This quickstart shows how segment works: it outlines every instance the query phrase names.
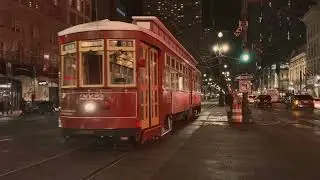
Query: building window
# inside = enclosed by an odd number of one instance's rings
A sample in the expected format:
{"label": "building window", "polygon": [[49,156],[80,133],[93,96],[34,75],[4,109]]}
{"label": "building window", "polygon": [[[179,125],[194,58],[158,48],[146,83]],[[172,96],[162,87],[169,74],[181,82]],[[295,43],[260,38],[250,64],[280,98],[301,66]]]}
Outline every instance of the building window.
{"label": "building window", "polygon": [[58,0],[52,0],[52,3],[56,6],[58,6]]}
{"label": "building window", "polygon": [[89,3],[86,2],[85,5],[85,15],[89,17],[90,17],[91,8]]}
{"label": "building window", "polygon": [[81,11],[81,0],[77,0],[76,7],[77,5],[77,10],[80,11]]}
{"label": "building window", "polygon": [[39,38],[39,28],[33,25],[31,25],[31,34],[33,38]]}
{"label": "building window", "polygon": [[0,13],[0,28],[4,27],[5,26],[4,15],[5,14]]}
{"label": "building window", "polygon": [[58,33],[53,32],[51,33],[50,42],[51,44],[56,45],[57,43],[57,35],[56,34]]}
{"label": "building window", "polygon": [[76,15],[74,13],[70,12],[69,13],[69,24],[74,25],[76,25]]}
{"label": "building window", "polygon": [[21,22],[15,19],[13,19],[12,22],[12,29],[11,27],[12,31],[17,32],[21,32]]}
{"label": "building window", "polygon": [[77,4],[76,0],[69,0],[69,6],[75,9],[77,8]]}
{"label": "building window", "polygon": [[4,58],[5,54],[5,46],[4,42],[0,42],[0,59],[3,58]]}

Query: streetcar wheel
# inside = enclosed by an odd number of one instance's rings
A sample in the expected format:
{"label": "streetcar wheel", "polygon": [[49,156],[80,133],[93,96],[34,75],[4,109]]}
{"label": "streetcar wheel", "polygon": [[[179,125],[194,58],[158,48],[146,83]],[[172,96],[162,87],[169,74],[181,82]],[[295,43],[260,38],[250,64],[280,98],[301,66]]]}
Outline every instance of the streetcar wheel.
{"label": "streetcar wheel", "polygon": [[173,127],[173,120],[171,116],[169,116],[167,117],[168,129],[170,131],[172,131]]}
{"label": "streetcar wheel", "polygon": [[172,132],[173,126],[173,119],[171,115],[168,115],[165,121],[164,120],[164,125],[161,130],[161,136],[162,136],[170,132],[171,130]]}
{"label": "streetcar wheel", "polygon": [[198,110],[194,110],[193,113],[193,118],[195,119],[199,117],[199,115]]}

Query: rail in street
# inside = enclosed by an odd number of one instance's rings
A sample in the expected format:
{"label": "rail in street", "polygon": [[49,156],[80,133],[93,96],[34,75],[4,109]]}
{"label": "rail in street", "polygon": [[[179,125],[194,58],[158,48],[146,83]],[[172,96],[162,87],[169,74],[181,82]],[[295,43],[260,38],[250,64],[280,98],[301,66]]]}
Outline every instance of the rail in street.
{"label": "rail in street", "polygon": [[[254,109],[252,114],[254,123],[250,124],[228,125],[225,107],[219,107],[213,103],[207,103],[202,106],[202,112],[196,121],[181,124],[178,129],[157,141],[138,148],[131,148],[115,149],[105,142],[88,139],[84,141],[75,141],[65,142],[61,137],[58,130],[54,124],[49,123],[46,127],[52,130],[45,130],[38,128],[24,129],[25,136],[10,135],[0,137],[0,179],[40,179],[44,180],[51,179],[71,180],[88,179],[112,179],[154,180],[167,179],[234,179],[244,178],[249,180],[264,179],[281,179],[285,180],[312,179],[319,179],[317,164],[320,160],[320,143],[318,126],[311,123],[304,123],[308,121],[319,122],[319,112],[291,111],[276,105],[270,111]],[[33,125],[39,126],[36,120]]]}

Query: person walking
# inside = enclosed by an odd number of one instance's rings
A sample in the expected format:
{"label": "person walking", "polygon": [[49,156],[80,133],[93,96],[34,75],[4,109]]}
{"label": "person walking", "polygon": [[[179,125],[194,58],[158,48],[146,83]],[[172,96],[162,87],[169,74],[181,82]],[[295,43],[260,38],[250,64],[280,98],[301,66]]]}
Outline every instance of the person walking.
{"label": "person walking", "polygon": [[232,111],[232,107],[234,99],[231,93],[228,93],[226,96],[225,100],[226,104],[229,108],[229,112]]}

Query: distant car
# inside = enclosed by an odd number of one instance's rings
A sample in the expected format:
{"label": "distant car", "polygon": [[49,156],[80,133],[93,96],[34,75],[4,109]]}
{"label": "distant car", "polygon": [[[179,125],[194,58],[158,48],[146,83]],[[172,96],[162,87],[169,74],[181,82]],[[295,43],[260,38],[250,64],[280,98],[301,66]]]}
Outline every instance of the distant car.
{"label": "distant car", "polygon": [[248,98],[249,103],[254,103],[256,96],[254,95],[249,95]]}
{"label": "distant car", "polygon": [[314,109],[314,98],[310,95],[294,95],[288,105],[293,109]]}
{"label": "distant car", "polygon": [[293,97],[294,97],[294,94],[288,93],[287,92],[283,98],[283,103],[287,104],[291,102]]}
{"label": "distant car", "polygon": [[255,99],[254,106],[254,107],[259,108],[271,108],[272,106],[272,102],[271,104],[272,97],[269,95],[260,95]]}

